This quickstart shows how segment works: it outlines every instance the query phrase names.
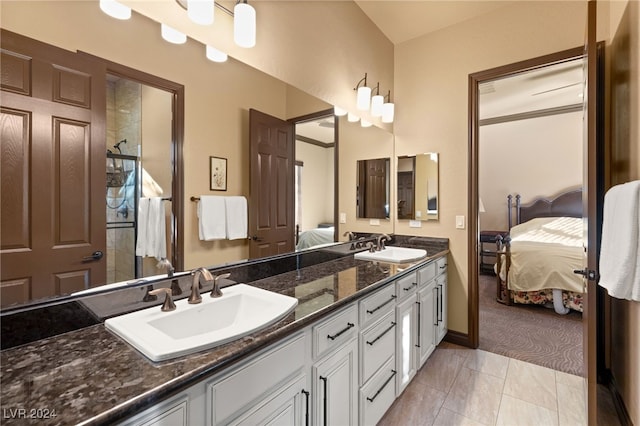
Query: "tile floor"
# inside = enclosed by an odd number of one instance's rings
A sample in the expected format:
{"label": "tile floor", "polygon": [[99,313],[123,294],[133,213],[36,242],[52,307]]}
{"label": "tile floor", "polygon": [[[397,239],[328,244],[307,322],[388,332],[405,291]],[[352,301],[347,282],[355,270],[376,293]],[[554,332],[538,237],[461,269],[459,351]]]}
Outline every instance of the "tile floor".
{"label": "tile floor", "polygon": [[379,426],[396,425],[498,425],[536,426],[551,425],[569,426],[586,425],[583,378],[481,350],[474,350],[443,342],[434,352],[409,385],[380,421]]}

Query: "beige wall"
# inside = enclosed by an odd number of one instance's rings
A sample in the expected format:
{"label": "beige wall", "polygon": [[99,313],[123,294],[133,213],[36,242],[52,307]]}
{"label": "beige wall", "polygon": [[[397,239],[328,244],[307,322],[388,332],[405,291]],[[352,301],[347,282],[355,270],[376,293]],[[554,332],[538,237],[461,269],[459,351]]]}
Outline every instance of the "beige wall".
{"label": "beige wall", "polygon": [[570,113],[482,126],[479,133],[479,194],[486,211],[480,214],[480,230],[508,230],[507,209],[507,194],[521,194],[523,205],[540,196],[552,196],[567,190],[580,187],[583,179],[582,163],[583,159],[582,119],[583,113],[579,111]]}
{"label": "beige wall", "polygon": [[468,75],[483,70],[583,45],[586,21],[586,2],[563,2],[525,2],[495,10],[491,13],[397,45],[395,52],[396,119],[394,125],[396,155],[406,155],[418,152],[439,152],[440,178],[440,219],[436,222],[426,221],[420,229],[409,228],[407,222],[396,223],[395,232],[399,234],[416,234],[449,238],[451,251],[449,267],[449,329],[463,333],[468,331],[467,301],[468,289],[467,230],[455,229],[455,215],[467,216],[468,202]]}
{"label": "beige wall", "polygon": [[326,148],[304,142],[296,141],[296,161],[303,161],[302,176],[302,194],[301,199],[302,219],[300,224],[300,231],[312,229],[317,227],[319,223],[332,223],[334,219],[334,189],[333,185],[334,161],[334,148]]}

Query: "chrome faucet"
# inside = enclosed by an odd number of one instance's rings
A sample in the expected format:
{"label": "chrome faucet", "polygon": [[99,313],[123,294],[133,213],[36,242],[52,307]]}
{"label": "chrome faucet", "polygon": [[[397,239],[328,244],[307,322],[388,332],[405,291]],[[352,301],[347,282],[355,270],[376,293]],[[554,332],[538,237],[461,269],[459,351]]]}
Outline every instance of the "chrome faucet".
{"label": "chrome faucet", "polygon": [[382,234],[377,237],[377,250],[380,251],[385,249],[385,241],[390,241],[391,239],[389,235],[385,234]]}
{"label": "chrome faucet", "polygon": [[214,286],[210,294],[210,297],[215,298],[220,297],[223,295],[221,291],[218,283],[219,279],[224,279],[229,278],[231,274],[230,273],[226,273],[218,276],[215,276],[214,281]]}
{"label": "chrome faucet", "polygon": [[195,269],[191,273],[192,277],[192,281],[191,294],[188,299],[188,304],[194,304],[201,303],[202,299],[199,291],[200,287],[200,280],[203,276],[206,282],[210,282],[214,280],[213,276],[208,269],[202,267]]}

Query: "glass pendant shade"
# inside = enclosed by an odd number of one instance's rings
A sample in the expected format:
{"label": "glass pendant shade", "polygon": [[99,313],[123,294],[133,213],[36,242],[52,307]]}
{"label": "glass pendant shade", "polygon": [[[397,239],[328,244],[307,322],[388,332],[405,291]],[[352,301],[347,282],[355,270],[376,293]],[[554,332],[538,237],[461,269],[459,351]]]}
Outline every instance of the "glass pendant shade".
{"label": "glass pendant shade", "polygon": [[384,97],[381,95],[376,95],[371,98],[371,115],[374,117],[381,117],[383,112]]}
{"label": "glass pendant shade", "polygon": [[187,13],[189,18],[195,23],[202,25],[209,25],[213,24],[214,20],[214,0],[187,0]]}
{"label": "glass pendant shade", "polygon": [[131,8],[128,7],[114,0],[100,0],[100,9],[106,14],[112,17],[117,19],[124,20],[130,19],[131,15]]}
{"label": "glass pendant shade", "polygon": [[394,120],[394,113],[395,107],[394,109],[394,104],[389,102],[384,104],[383,105],[382,118],[382,122],[385,123],[392,123]]}
{"label": "glass pendant shade", "polygon": [[372,123],[363,119],[362,121],[361,119],[361,127],[367,128],[365,127],[371,127],[372,125]]}
{"label": "glass pendant shade", "polygon": [[228,59],[228,55],[225,53],[211,46],[207,45],[206,48],[206,57],[210,60],[216,62],[224,62]]}
{"label": "glass pendant shade", "polygon": [[336,106],[334,106],[334,115],[339,116],[343,116],[347,114],[347,111],[343,109]]}
{"label": "glass pendant shade", "polygon": [[369,110],[371,99],[371,88],[364,86],[357,88],[357,98],[356,105],[358,110],[362,110],[364,111]]}
{"label": "glass pendant shade", "polygon": [[163,39],[171,43],[178,44],[182,44],[186,42],[187,38],[185,34],[180,32],[173,28],[165,24],[161,24],[161,34]]}
{"label": "glass pendant shade", "polygon": [[234,8],[234,40],[237,45],[242,47],[249,48],[254,47],[256,43],[256,13],[253,7],[246,3],[237,3]]}
{"label": "glass pendant shade", "polygon": [[359,121],[360,118],[354,114],[350,113],[348,113],[347,118],[349,122],[355,122]]}

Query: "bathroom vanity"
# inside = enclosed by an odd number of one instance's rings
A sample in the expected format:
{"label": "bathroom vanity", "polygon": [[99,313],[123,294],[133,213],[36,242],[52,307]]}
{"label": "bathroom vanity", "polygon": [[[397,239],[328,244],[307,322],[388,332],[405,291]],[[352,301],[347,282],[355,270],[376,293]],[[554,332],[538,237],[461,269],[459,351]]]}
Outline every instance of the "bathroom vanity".
{"label": "bathroom vanity", "polygon": [[[446,333],[447,249],[446,243],[423,260],[408,264],[385,263],[353,259],[353,252],[325,262],[247,283],[261,288],[297,297],[299,302],[294,312],[279,322],[253,334],[210,350],[156,363],[152,362],[100,324],[2,351],[2,409],[39,408],[55,412],[55,417],[32,419],[36,422],[47,421],[51,424],[209,424],[262,424],[276,421],[288,424],[375,424],[414,376]],[[24,423],[25,419],[4,418],[5,423]]]}

